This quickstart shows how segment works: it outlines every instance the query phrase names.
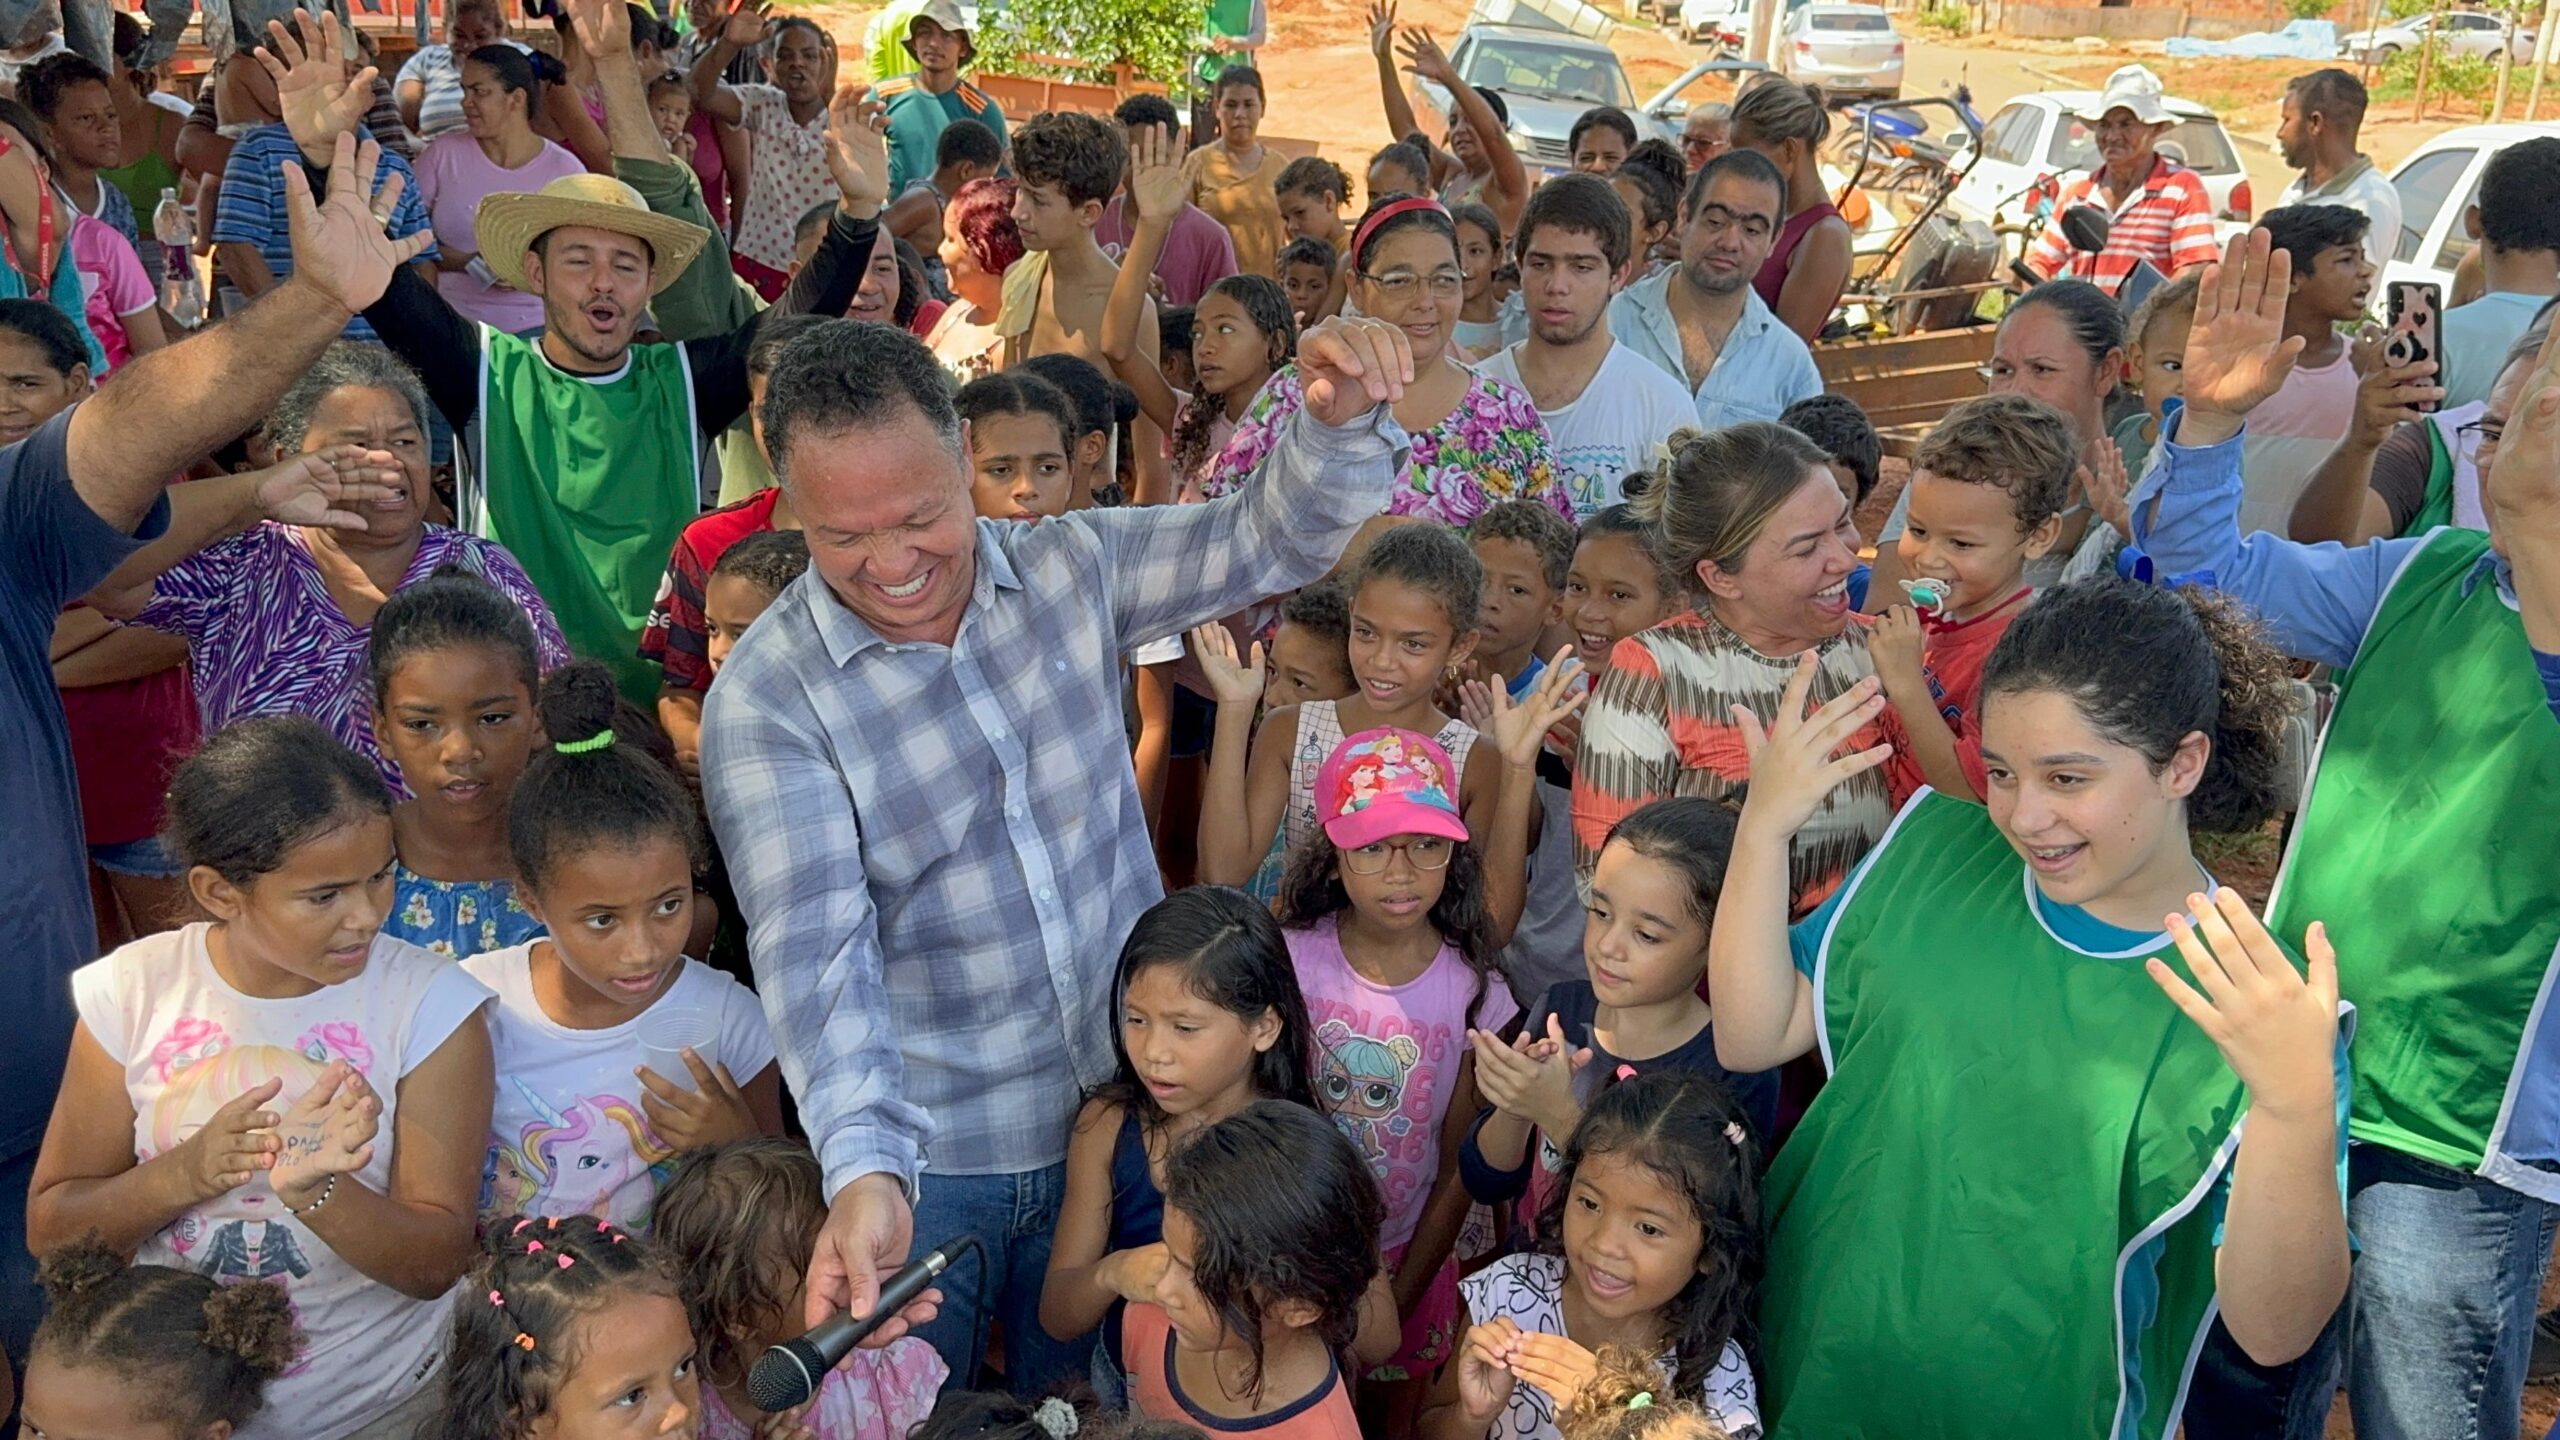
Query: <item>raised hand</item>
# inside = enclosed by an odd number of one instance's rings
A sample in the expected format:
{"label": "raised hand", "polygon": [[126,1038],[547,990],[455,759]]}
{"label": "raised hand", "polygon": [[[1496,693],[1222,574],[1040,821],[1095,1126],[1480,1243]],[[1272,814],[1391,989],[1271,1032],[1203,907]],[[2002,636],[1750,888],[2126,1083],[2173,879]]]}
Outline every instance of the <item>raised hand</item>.
{"label": "raised hand", "polygon": [[331,529],[364,530],[368,520],[357,507],[395,503],[407,498],[408,478],[396,458],[389,453],[351,444],[293,456],[268,469],[253,491],[253,501],[263,517],[285,524]]}
{"label": "raised hand", "polygon": [[2120,536],[2130,539],[2132,532],[2128,499],[2131,488],[2120,447],[2111,439],[2100,438],[2091,449],[2092,459],[2075,468],[2075,480],[2098,519],[2113,527]]}
{"label": "raised hand", "polygon": [[210,1201],[244,1184],[274,1165],[279,1143],[273,1131],[281,1117],[264,1107],[282,1090],[282,1080],[271,1079],[221,1105],[198,1130],[166,1154],[186,1178],[191,1196],[196,1202]]}
{"label": "raised hand", "polygon": [[1409,337],[1398,327],[1374,318],[1336,316],[1301,334],[1297,359],[1307,412],[1320,423],[1338,427],[1354,423],[1381,405],[1394,405],[1414,379],[1415,366]]}
{"label": "raised hand", "polygon": [[1458,1385],[1461,1407],[1469,1421],[1479,1426],[1489,1424],[1507,1406],[1517,1382],[1510,1361],[1523,1332],[1511,1319],[1499,1317],[1472,1325],[1463,1340],[1458,1358],[1459,1370]]}
{"label": "raised hand", "polygon": [[713,1067],[689,1046],[679,1052],[694,1087],[688,1090],[644,1065],[635,1072],[643,1088],[641,1104],[650,1127],[672,1148],[681,1153],[756,1135],[758,1126],[744,1094],[724,1063]]}
{"label": "raised hand", "polygon": [[1878,681],[1865,677],[1808,716],[1805,711],[1818,660],[1808,650],[1783,691],[1774,721],[1765,731],[1748,708],[1736,704],[1731,711],[1743,737],[1749,764],[1749,782],[1741,823],[1766,825],[1789,837],[1810,820],[1824,798],[1839,784],[1884,762],[1891,754],[1890,744],[1839,754],[1861,727],[1876,717],[1885,704]]}
{"label": "raised hand", "polygon": [[1235,640],[1224,624],[1212,620],[1187,633],[1189,649],[1203,671],[1211,689],[1211,698],[1220,705],[1253,705],[1259,702],[1265,690],[1265,658],[1263,646],[1257,641],[1241,659],[1238,655]]}
{"label": "raised hand", "polygon": [[369,138],[359,143],[350,131],[336,137],[327,202],[316,202],[303,167],[287,163],[285,183],[295,281],[310,285],[350,314],[358,313],[383,295],[396,268],[418,257],[433,241],[432,231],[424,228],[404,238],[392,239],[385,231],[406,181],[395,171],[368,202],[371,178],[379,166],[380,146]]}
{"label": "raised hand", "polygon": [[886,104],[872,96],[869,84],[857,83],[839,88],[829,108],[827,164],[849,209],[861,216],[875,215],[886,199],[889,165],[885,139]]}
{"label": "raised hand", "polygon": [[2220,261],[2204,268],[2195,315],[2184,352],[2182,394],[2186,409],[2178,440],[2189,445],[2217,443],[2237,432],[2245,416],[2280,388],[2306,343],[2303,337],[2284,337],[2284,316],[2290,285],[2290,254],[2272,249],[2270,233],[2261,228],[2230,240]]}
{"label": "raised hand", "polygon": [[1392,0],[1371,0],[1366,12],[1371,52],[1382,61],[1390,58],[1395,35],[1396,7]]}
{"label": "raised hand", "polygon": [[726,19],[721,30],[720,39],[740,50],[753,48],[764,40],[769,27],[764,12],[765,0],[745,0]]}
{"label": "raised hand", "polygon": [[1560,649],[1540,675],[1528,696],[1515,704],[1506,687],[1497,676],[1484,695],[1491,729],[1481,730],[1491,738],[1506,762],[1515,767],[1533,766],[1548,731],[1558,721],[1580,709],[1590,693],[1580,683],[1583,667],[1569,646]]}
{"label": "raised hand", "polygon": [[348,48],[334,12],[324,10],[316,19],[308,9],[294,11],[295,24],[312,42],[308,49],[281,20],[268,21],[269,45],[251,52],[275,83],[279,115],[306,156],[316,159],[328,151],[338,137],[353,132],[371,106],[374,67],[364,66],[350,73]]}
{"label": "raised hand", "polygon": [[275,1128],[278,1149],[268,1177],[277,1195],[288,1207],[300,1208],[316,1200],[331,1177],[362,1170],[372,1159],[382,1106],[364,1079],[344,1060],[325,1066],[317,1080],[291,1105]]}
{"label": "raised hand", "polygon": [[1179,146],[1162,127],[1150,125],[1137,128],[1131,148],[1130,193],[1139,221],[1161,220],[1168,223],[1178,217],[1189,196],[1190,181],[1181,164],[1182,156]]}
{"label": "raised hand", "polygon": [[1515,1376],[1547,1393],[1559,1411],[1571,1405],[1598,1374],[1597,1359],[1593,1352],[1567,1337],[1529,1331],[1520,1335],[1513,1347],[1510,1368]]}
{"label": "raised hand", "polygon": [[631,51],[631,30],[628,11],[622,0],[562,0],[571,21],[573,32],[581,47],[591,59],[629,55]]}
{"label": "raised hand", "polygon": [[2560,325],[2547,335],[2514,404],[2483,482],[2503,530],[2543,536],[2560,529],[2560,337]]}
{"label": "raised hand", "polygon": [[2307,973],[2296,970],[2238,892],[2226,887],[2188,897],[2197,921],[2171,915],[2166,925],[2197,984],[2193,987],[2156,956],[2145,964],[2148,973],[2179,1009],[2211,1038],[2247,1088],[2252,1108],[2301,1120],[2335,1113],[2333,1053],[2338,1031],[2339,989],[2334,951],[2321,922],[2310,925],[2304,941]]}
{"label": "raised hand", "polygon": [[1441,47],[1427,32],[1417,28],[1407,28],[1399,38],[1406,63],[1405,67],[1421,78],[1446,86],[1453,86],[1459,83],[1453,67]]}

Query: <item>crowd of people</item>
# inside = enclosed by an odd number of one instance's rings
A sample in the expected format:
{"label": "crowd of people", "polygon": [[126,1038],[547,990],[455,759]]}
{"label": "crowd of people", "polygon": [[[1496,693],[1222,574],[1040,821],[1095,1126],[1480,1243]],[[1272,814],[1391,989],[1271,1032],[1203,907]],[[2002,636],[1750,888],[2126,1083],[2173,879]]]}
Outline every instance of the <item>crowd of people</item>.
{"label": "crowd of people", "polygon": [[[540,47],[487,0],[453,0],[446,38],[385,77],[335,17],[303,13],[220,65],[182,121],[142,66],[43,58],[0,106],[0,656],[12,729],[0,912],[17,944],[0,1237],[0,1329],[23,1433],[53,1438],[880,1440],[1263,1433],[1285,1440],[1829,1440],[1845,1436],[2317,1437],[2342,1386],[2363,1437],[2512,1437],[2560,1207],[2560,1049],[2543,1004],[2560,941],[2538,800],[2560,777],[2560,139],[2501,151],[2468,218],[2478,260],[2438,360],[2387,353],[2363,323],[2398,217],[2356,143],[2363,90],[2326,70],[2287,91],[2282,139],[2302,193],[2217,247],[2150,74],[2130,66],[2092,104],[2097,166],[2064,188],[2116,215],[2103,252],[2045,244],[1998,323],[1983,389],[1927,429],[1881,535],[1859,533],[1886,442],[1812,359],[1852,269],[1819,88],[1765,77],[1663,141],[1605,105],[1573,127],[1573,171],[1537,179],[1430,34],[1370,12],[1387,127],[1362,176],[1267,141],[1260,4],[1211,4],[1197,102],[1012,116],[967,77],[976,44],[954,0],[892,5],[856,82],[823,25],[762,6],[562,0]],[[878,1322],[802,1404],[749,1380],[766,1350],[844,1312]],[[2282,829],[2283,867],[2257,910],[2212,867]],[[194,214],[218,283],[209,320],[179,313],[202,254],[156,240]],[[1405,74],[1452,97],[1443,133],[1419,129]],[[2167,277],[2128,316],[2112,291],[2142,261]],[[883,1297],[930,1250],[932,1288]]]}

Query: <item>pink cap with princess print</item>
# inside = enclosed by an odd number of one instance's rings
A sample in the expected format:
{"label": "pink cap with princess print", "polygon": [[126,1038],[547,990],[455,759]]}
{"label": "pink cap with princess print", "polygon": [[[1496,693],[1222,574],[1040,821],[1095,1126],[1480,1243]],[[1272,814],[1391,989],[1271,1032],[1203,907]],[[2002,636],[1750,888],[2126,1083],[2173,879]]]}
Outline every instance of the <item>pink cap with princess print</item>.
{"label": "pink cap with princess print", "polygon": [[1342,742],[1321,767],[1313,790],[1318,816],[1329,839],[1342,849],[1357,849],[1396,835],[1431,835],[1462,842],[1470,838],[1455,798],[1459,773],[1445,750],[1426,735],[1396,727],[1381,727],[1353,734]]}

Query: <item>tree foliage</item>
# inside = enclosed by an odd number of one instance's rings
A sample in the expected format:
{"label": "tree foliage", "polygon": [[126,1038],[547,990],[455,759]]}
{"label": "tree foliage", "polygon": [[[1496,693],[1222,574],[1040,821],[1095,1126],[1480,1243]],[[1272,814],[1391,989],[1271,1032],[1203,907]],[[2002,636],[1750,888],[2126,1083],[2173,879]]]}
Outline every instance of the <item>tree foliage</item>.
{"label": "tree foliage", "polygon": [[[992,72],[1032,74],[1108,83],[1114,63],[1127,62],[1143,78],[1182,92],[1204,41],[1204,7],[1200,0],[1006,0],[982,8],[979,65]],[[1033,63],[1029,57],[1053,57],[1070,61],[1065,67]]]}

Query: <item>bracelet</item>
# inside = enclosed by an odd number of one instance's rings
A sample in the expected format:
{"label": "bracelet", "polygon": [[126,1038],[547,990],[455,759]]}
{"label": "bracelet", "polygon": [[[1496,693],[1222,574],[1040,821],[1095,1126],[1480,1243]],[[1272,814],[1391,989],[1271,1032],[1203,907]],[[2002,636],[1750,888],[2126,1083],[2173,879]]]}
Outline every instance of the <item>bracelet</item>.
{"label": "bracelet", "polygon": [[333,1173],[327,1177],[319,1195],[308,1204],[300,1207],[287,1205],[287,1214],[301,1216],[314,1213],[324,1206],[333,1195],[338,1175]]}

